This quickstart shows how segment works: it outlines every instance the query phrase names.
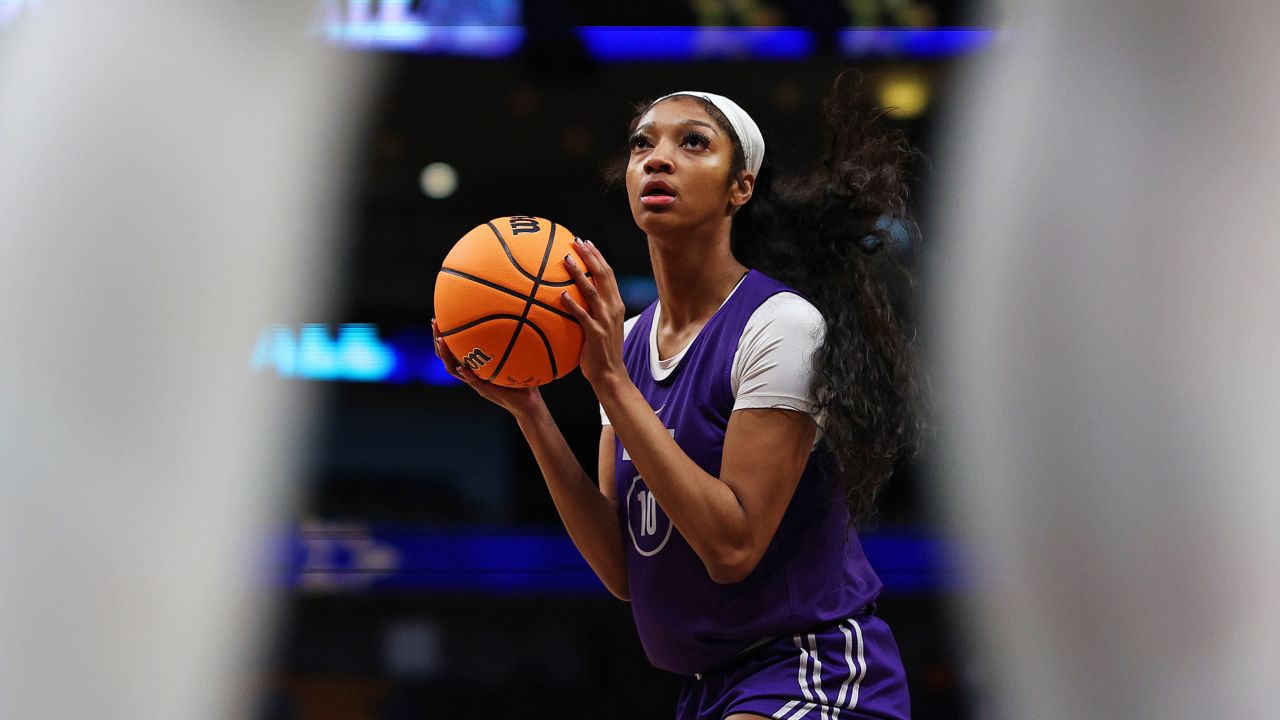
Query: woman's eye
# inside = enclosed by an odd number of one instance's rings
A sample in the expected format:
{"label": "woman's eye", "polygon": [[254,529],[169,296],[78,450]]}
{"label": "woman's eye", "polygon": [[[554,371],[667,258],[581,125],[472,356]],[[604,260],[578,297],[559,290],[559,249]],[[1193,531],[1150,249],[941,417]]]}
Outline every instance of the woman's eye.
{"label": "woman's eye", "polygon": [[648,140],[642,135],[637,134],[632,136],[629,142],[629,148],[633,150],[642,148],[648,145]]}
{"label": "woman's eye", "polygon": [[709,147],[710,139],[704,134],[697,132],[690,132],[685,135],[683,143],[697,147],[705,148]]}

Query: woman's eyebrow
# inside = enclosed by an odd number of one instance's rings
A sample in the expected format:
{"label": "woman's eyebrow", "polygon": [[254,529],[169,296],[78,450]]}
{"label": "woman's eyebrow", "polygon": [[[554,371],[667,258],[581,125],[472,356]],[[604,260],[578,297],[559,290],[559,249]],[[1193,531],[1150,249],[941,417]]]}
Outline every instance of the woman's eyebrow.
{"label": "woman's eyebrow", "polygon": [[[713,125],[703,121],[693,119],[681,120],[675,124],[679,126],[687,126],[692,125],[705,127],[719,135],[719,129]],[[646,131],[654,127],[654,122],[649,122],[641,125],[636,128],[636,132]]]}

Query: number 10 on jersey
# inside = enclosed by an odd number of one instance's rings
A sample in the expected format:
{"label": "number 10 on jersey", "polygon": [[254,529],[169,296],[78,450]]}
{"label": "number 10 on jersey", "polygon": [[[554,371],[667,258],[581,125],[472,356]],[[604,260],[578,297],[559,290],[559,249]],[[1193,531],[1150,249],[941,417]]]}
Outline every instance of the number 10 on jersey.
{"label": "number 10 on jersey", "polygon": [[641,536],[651,536],[656,534],[657,530],[656,501],[651,493],[645,490],[640,490],[636,495],[636,499],[640,506],[641,515],[639,525]]}

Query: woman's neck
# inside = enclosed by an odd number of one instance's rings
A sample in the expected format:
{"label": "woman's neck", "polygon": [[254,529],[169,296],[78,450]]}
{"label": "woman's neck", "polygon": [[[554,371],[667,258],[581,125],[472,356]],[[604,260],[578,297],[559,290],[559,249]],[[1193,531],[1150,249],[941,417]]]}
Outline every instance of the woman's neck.
{"label": "woman's neck", "polygon": [[677,330],[704,323],[724,302],[748,269],[732,255],[727,223],[715,242],[708,243],[705,236],[699,238],[686,235],[661,237],[650,235],[648,239],[650,254],[662,310],[661,324],[666,328]]}

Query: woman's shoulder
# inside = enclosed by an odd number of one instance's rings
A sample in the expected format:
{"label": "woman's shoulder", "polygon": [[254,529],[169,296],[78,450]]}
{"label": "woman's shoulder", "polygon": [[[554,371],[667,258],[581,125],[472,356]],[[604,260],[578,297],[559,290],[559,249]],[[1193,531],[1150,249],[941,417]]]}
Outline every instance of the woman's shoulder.
{"label": "woman's shoulder", "polygon": [[772,292],[785,292],[793,294],[803,298],[805,297],[804,293],[784,281],[773,275],[759,269],[752,269],[752,273],[756,276],[755,281],[757,285],[767,288]]}
{"label": "woman's shoulder", "polygon": [[825,322],[821,312],[808,300],[795,291],[782,291],[772,295],[763,301],[752,314],[747,323],[748,328],[785,330],[793,332],[798,331],[805,331],[809,333],[821,333],[825,327]]}

